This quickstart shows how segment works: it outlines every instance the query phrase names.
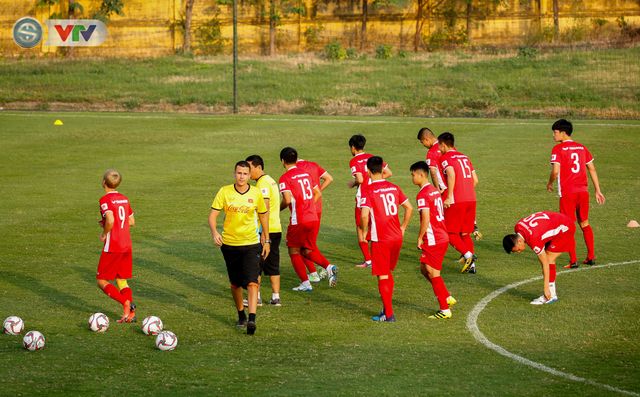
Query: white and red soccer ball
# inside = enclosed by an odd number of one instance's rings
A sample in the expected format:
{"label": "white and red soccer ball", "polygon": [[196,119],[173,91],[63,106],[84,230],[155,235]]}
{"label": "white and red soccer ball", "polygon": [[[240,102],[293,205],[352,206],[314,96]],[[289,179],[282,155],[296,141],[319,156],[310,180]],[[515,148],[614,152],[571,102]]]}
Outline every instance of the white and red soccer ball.
{"label": "white and red soccer ball", "polygon": [[17,335],[21,334],[24,328],[24,324],[23,320],[19,317],[15,316],[10,316],[5,319],[3,325],[3,333],[11,335]]}
{"label": "white and red soccer ball", "polygon": [[23,344],[24,348],[30,351],[35,351],[43,349],[45,345],[45,339],[43,334],[38,331],[28,331],[23,338]]}
{"label": "white and red soccer ball", "polygon": [[91,315],[88,321],[88,325],[91,330],[95,332],[105,332],[109,327],[109,318],[104,314],[99,312]]}
{"label": "white and red soccer ball", "polygon": [[173,332],[169,331],[161,331],[157,336],[155,342],[157,348],[162,351],[168,351],[173,350],[177,347],[178,341],[177,336]]}
{"label": "white and red soccer ball", "polygon": [[159,317],[155,316],[147,316],[142,322],[142,330],[144,334],[149,335],[158,335],[163,329],[163,322]]}

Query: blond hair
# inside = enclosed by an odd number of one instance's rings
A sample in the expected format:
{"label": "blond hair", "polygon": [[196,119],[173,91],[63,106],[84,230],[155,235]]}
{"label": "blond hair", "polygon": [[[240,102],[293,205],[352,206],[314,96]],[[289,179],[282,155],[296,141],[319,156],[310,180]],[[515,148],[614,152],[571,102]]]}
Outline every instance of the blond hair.
{"label": "blond hair", "polygon": [[110,169],[106,170],[103,176],[103,182],[105,186],[111,189],[113,189],[117,188],[120,184],[122,180],[122,176],[121,175],[117,170],[113,169]]}

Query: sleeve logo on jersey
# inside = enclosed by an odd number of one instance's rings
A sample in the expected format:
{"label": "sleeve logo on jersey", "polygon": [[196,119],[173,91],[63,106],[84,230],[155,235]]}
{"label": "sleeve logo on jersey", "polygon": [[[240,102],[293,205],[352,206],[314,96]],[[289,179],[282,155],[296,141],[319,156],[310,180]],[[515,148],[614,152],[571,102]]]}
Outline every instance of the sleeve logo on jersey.
{"label": "sleeve logo on jersey", "polygon": [[417,203],[419,207],[422,207],[426,205],[426,203],[424,198],[421,198],[417,200]]}
{"label": "sleeve logo on jersey", "polygon": [[354,173],[356,172],[356,167],[354,166],[351,167],[351,172]]}
{"label": "sleeve logo on jersey", "polygon": [[262,194],[266,196],[266,194],[267,196],[269,192],[267,188],[262,188],[261,190]]}
{"label": "sleeve logo on jersey", "polygon": [[109,208],[108,207],[107,203],[103,203],[102,205],[101,203],[101,208],[104,212],[105,211]]}
{"label": "sleeve logo on jersey", "polygon": [[448,161],[446,160],[445,159],[442,163],[443,168],[447,168],[448,166]]}
{"label": "sleeve logo on jersey", "polygon": [[248,201],[248,203],[252,203],[255,201],[251,198],[249,198]]}
{"label": "sleeve logo on jersey", "polygon": [[534,247],[533,250],[536,254],[540,254],[542,251],[542,249],[538,247]]}
{"label": "sleeve logo on jersey", "polygon": [[286,187],[285,183],[281,183],[280,182],[279,187],[280,190],[284,190]]}
{"label": "sleeve logo on jersey", "polygon": [[556,154],[552,154],[551,159],[551,161],[555,161],[557,157],[557,156]]}

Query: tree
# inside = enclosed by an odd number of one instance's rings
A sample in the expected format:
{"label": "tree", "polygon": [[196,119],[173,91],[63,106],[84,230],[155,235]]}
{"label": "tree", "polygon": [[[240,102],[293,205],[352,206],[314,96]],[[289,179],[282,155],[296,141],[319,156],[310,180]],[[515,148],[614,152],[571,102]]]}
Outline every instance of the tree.
{"label": "tree", "polygon": [[559,38],[559,0],[553,0],[553,11],[554,31],[554,41],[557,41]]}
{"label": "tree", "polygon": [[185,55],[191,52],[191,29],[193,9],[195,0],[185,0],[184,28],[183,37],[183,42],[182,51]]}

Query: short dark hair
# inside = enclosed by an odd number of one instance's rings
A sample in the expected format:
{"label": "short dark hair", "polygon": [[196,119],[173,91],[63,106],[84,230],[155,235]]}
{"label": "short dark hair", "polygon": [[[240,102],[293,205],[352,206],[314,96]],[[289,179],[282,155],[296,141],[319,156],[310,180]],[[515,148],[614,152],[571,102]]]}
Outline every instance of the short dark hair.
{"label": "short dark hair", "polygon": [[363,150],[366,144],[366,139],[363,135],[359,134],[356,134],[351,137],[349,141],[349,147],[353,147],[357,150]]}
{"label": "short dark hair", "polygon": [[565,119],[558,119],[552,126],[552,131],[558,130],[559,131],[564,132],[568,135],[571,136],[571,135],[573,131],[573,127],[571,122]]}
{"label": "short dark hair", "polygon": [[371,156],[367,161],[367,169],[373,174],[378,174],[382,173],[383,165],[383,160],[381,157],[377,156]]}
{"label": "short dark hair", "polygon": [[427,127],[423,127],[418,131],[417,138],[418,140],[422,140],[426,134],[427,135],[429,133],[433,135],[433,132]]}
{"label": "short dark hair", "polygon": [[235,165],[234,169],[237,169],[237,167],[242,167],[249,168],[250,170],[250,165],[247,161],[241,160],[243,161],[238,161]]}
{"label": "short dark hair", "polygon": [[515,246],[518,239],[518,235],[516,234],[509,234],[504,236],[503,241],[503,247],[506,253],[511,254],[512,252],[513,247]]}
{"label": "short dark hair", "polygon": [[280,159],[286,163],[284,164],[294,164],[297,162],[298,156],[297,150],[291,147],[286,147],[281,150],[280,155]]}
{"label": "short dark hair", "polygon": [[453,134],[449,132],[444,132],[438,136],[438,141],[439,143],[443,143],[450,147],[454,147],[455,145],[455,140]]}
{"label": "short dark hair", "polygon": [[429,168],[428,164],[424,161],[420,161],[416,162],[410,166],[410,172],[412,172],[420,170],[424,172],[428,175],[429,173]]}
{"label": "short dark hair", "polygon": [[261,156],[254,154],[255,155],[251,155],[246,158],[246,161],[250,163],[255,167],[256,167],[260,166],[264,171],[264,162]]}

